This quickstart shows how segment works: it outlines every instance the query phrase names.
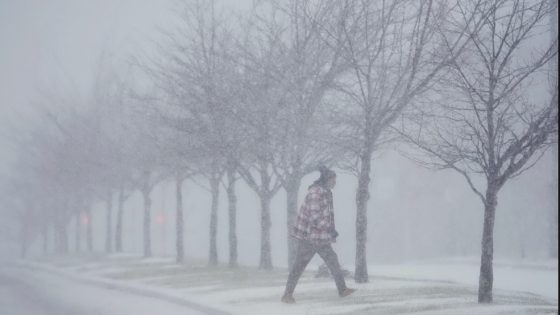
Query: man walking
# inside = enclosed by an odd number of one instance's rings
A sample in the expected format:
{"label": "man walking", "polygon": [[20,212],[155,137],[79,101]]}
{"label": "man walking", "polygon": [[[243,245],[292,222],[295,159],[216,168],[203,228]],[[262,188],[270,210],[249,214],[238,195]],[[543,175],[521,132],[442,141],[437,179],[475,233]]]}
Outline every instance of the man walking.
{"label": "man walking", "polygon": [[325,167],[320,167],[320,177],[309,188],[308,193],[299,211],[292,234],[297,240],[297,248],[295,260],[289,274],[284,295],[281,300],[283,303],[295,303],[293,293],[300,277],[310,261],[316,253],[324,260],[334,278],[338,291],[340,297],[344,297],[353,293],[355,289],[347,288],[344,277],[339,264],[338,258],[331,245],[335,242],[338,234],[335,228],[333,206],[333,199],[331,189],[336,185],[336,173]]}

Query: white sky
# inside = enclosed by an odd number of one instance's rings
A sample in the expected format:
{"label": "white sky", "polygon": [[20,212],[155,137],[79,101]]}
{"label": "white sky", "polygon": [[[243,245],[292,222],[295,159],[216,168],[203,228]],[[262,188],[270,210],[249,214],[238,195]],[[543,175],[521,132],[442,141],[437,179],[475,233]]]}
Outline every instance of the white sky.
{"label": "white sky", "polygon": [[[98,0],[94,1],[82,0],[51,0],[47,1],[35,0],[0,0],[0,131],[2,135],[0,144],[6,143],[11,134],[7,131],[21,123],[22,116],[26,116],[30,111],[30,103],[41,99],[38,90],[52,90],[57,91],[71,89],[74,83],[82,97],[86,94],[94,73],[94,66],[101,51],[105,48],[123,56],[156,34],[156,25],[160,24],[170,14],[168,1],[136,0]],[[5,145],[0,145],[0,162],[10,156]]]}
{"label": "white sky", "polygon": [[[21,127],[22,119],[30,113],[31,102],[41,102],[40,90],[59,92],[77,89],[80,96],[85,98],[92,82],[95,66],[103,50],[113,53],[119,58],[125,58],[129,54],[151,45],[151,41],[159,36],[158,27],[163,27],[172,19],[175,0],[28,0],[0,0],[0,174],[3,165],[12,155],[8,145],[14,126]],[[220,2],[230,6],[249,6],[252,0],[225,0]]]}

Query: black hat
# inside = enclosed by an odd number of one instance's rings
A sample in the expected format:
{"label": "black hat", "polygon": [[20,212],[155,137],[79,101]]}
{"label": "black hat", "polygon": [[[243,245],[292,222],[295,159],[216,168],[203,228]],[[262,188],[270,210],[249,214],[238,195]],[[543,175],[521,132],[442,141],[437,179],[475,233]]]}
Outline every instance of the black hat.
{"label": "black hat", "polygon": [[326,180],[333,177],[336,177],[336,173],[330,169],[323,165],[322,165],[318,167],[320,174],[320,179]]}

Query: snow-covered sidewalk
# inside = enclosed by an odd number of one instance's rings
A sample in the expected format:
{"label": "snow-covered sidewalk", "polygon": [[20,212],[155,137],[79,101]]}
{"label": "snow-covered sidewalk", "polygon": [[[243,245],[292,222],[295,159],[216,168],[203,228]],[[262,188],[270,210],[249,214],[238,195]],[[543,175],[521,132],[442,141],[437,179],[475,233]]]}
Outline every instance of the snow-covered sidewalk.
{"label": "snow-covered sidewalk", "polygon": [[[557,289],[550,286],[557,283],[557,264],[547,268],[497,264],[494,297],[494,304],[480,306],[477,302],[476,282],[477,278],[476,265],[465,262],[424,262],[412,264],[374,265],[370,266],[370,283],[356,285],[352,279],[347,279],[348,286],[359,288],[355,294],[344,299],[338,298],[332,279],[315,278],[312,270],[306,271],[296,290],[295,297],[298,302],[294,305],[286,305],[279,302],[287,276],[287,270],[279,268],[272,271],[260,271],[253,267],[240,267],[233,270],[223,266],[208,268],[202,261],[179,265],[170,258],[156,258],[148,259],[127,255],[104,257],[61,257],[32,262],[19,263],[20,268],[41,270],[88,282],[93,285],[109,285],[123,288],[133,293],[165,299],[170,302],[189,303],[204,308],[244,315],[257,314],[411,314],[557,314],[558,308]],[[540,286],[532,281],[541,281]],[[503,281],[509,277],[510,282]]]}

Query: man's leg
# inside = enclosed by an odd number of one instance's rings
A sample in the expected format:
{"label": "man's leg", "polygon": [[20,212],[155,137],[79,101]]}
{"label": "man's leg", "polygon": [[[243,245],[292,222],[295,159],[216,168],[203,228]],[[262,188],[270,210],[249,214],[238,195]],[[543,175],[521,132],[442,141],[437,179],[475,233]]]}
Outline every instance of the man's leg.
{"label": "man's leg", "polygon": [[346,288],[345,280],[339,263],[337,255],[330,244],[325,244],[327,245],[322,245],[317,247],[317,252],[327,265],[335,281],[339,294],[341,294]]}
{"label": "man's leg", "polygon": [[315,254],[315,250],[312,245],[305,241],[298,240],[298,247],[296,253],[296,257],[293,265],[289,274],[284,295],[285,296],[291,296],[293,293],[300,277],[308,264]]}

